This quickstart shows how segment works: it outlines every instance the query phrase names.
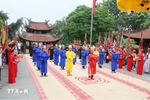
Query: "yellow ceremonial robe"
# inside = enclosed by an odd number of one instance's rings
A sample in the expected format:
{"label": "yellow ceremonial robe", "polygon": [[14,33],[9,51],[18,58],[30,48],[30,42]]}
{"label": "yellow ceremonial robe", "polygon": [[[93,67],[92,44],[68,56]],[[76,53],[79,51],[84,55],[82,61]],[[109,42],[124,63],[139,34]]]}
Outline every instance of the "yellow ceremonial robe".
{"label": "yellow ceremonial robe", "polygon": [[76,54],[72,51],[67,51],[66,54],[67,59],[66,60],[66,70],[68,71],[72,71],[73,65],[73,60],[76,56]]}

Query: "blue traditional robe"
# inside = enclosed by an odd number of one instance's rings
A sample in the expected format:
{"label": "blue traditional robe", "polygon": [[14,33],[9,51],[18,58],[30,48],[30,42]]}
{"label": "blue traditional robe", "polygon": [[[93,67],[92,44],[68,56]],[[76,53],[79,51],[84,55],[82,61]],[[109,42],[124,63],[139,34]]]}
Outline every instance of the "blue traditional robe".
{"label": "blue traditional robe", "polygon": [[40,57],[42,52],[42,51],[39,47],[36,51],[37,59],[37,67],[40,71],[41,63]]}
{"label": "blue traditional robe", "polygon": [[46,74],[47,72],[47,60],[49,59],[50,55],[46,52],[42,51],[40,55],[41,65],[41,69],[40,67],[41,74]]}
{"label": "blue traditional robe", "polygon": [[82,57],[81,55],[81,63],[84,67],[87,63],[87,61],[88,51],[86,50],[82,50],[81,53]]}
{"label": "blue traditional robe", "polygon": [[73,63],[76,63],[77,56],[77,49],[76,48],[72,48],[72,50],[76,55],[76,56],[73,60]]}
{"label": "blue traditional robe", "polygon": [[58,49],[54,49],[53,53],[54,51],[54,64],[57,65],[58,65],[59,61],[59,50]]}
{"label": "blue traditional robe", "polygon": [[65,67],[66,59],[66,50],[65,49],[61,49],[60,52],[60,65],[62,69]]}
{"label": "blue traditional robe", "polygon": [[99,58],[98,63],[99,65],[103,65],[104,63],[104,59],[105,51],[101,50],[99,52]]}
{"label": "blue traditional robe", "polygon": [[37,57],[36,53],[37,47],[34,47],[33,50],[33,62],[37,62]]}
{"label": "blue traditional robe", "polygon": [[90,53],[90,49],[85,50],[87,51],[87,57]]}
{"label": "blue traditional robe", "polygon": [[111,68],[112,72],[113,71],[117,70],[117,65],[119,57],[120,59],[120,54],[118,53],[113,52],[112,55]]}

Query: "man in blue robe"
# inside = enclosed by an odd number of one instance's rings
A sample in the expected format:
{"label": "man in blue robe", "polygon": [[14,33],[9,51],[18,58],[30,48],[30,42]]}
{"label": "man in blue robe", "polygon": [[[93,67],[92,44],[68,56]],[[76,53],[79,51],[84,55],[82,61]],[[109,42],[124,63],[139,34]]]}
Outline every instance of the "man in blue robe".
{"label": "man in blue robe", "polygon": [[41,47],[42,49],[41,44],[37,50],[36,49],[37,61],[37,66],[38,70],[40,70],[41,64],[40,56],[42,52],[42,51]]}
{"label": "man in blue robe", "polygon": [[59,52],[58,45],[56,45],[54,51],[53,50],[54,54],[54,64],[57,65],[58,65],[59,61]]}
{"label": "man in blue robe", "polygon": [[86,64],[87,66],[87,61],[88,51],[86,47],[84,46],[83,45],[83,50],[81,52],[81,56],[82,54],[81,59],[82,68],[85,69]]}
{"label": "man in blue robe", "polygon": [[38,44],[35,44],[33,50],[33,57],[34,67],[36,65],[37,59],[36,51],[38,46],[36,45]]}
{"label": "man in blue robe", "polygon": [[60,66],[63,71],[65,66],[66,60],[66,52],[65,47],[66,46],[62,45],[62,49],[60,51]]}
{"label": "man in blue robe", "polygon": [[77,50],[74,44],[72,50],[76,55],[76,56],[73,60],[73,64],[77,63],[76,62],[77,56]]}
{"label": "man in blue robe", "polygon": [[120,55],[118,51],[117,53],[115,49],[114,48],[112,54],[111,67],[111,71],[114,73],[116,73],[118,61],[119,58],[120,60]]}
{"label": "man in blue robe", "polygon": [[48,64],[47,66],[47,60],[48,60],[50,56],[47,52],[45,44],[43,47],[43,50],[39,56],[40,56],[41,64],[40,73],[41,71],[41,77],[45,76],[46,78],[47,74],[47,68]]}
{"label": "man in blue robe", "polygon": [[98,62],[99,68],[102,68],[102,66],[104,63],[104,57],[106,53],[105,52],[103,48],[101,47],[100,46],[99,54],[99,58]]}

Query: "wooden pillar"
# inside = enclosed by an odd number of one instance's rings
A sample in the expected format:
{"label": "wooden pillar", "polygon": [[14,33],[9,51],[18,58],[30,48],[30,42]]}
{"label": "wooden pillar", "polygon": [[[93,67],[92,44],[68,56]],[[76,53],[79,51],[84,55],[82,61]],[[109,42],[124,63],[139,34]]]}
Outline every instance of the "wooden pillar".
{"label": "wooden pillar", "polygon": [[23,51],[25,55],[26,53],[26,42],[27,41],[23,40]]}

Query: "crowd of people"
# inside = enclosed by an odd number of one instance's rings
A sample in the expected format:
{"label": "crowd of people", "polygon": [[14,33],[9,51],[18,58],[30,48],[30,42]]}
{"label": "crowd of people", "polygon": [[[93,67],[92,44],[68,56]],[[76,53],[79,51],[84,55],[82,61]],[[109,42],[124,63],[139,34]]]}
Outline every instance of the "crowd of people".
{"label": "crowd of people", "polygon": [[[103,68],[104,67],[104,63],[108,63],[111,62],[111,71],[112,73],[116,73],[117,68],[121,68],[119,69],[125,68],[130,72],[136,69],[137,74],[142,75],[143,73],[144,72],[148,74],[150,73],[150,57],[149,52],[150,54],[150,48],[148,48],[148,51],[145,55],[142,48],[138,51],[135,50],[131,47],[127,48],[115,46],[106,47],[103,45],[95,47],[95,46],[86,45],[80,46],[72,44],[73,45],[66,46],[62,45],[58,45],[52,46],[54,45],[44,46],[47,49],[44,49],[47,56],[45,56],[46,58],[45,57],[46,66],[43,67],[42,64],[40,66],[40,62],[43,60],[39,60],[44,56],[41,56],[43,51],[42,52],[41,46],[38,46],[37,43],[33,49],[33,61],[37,67],[38,70],[46,69],[44,73],[47,73],[47,60],[50,59],[51,63],[53,60],[54,64],[55,65],[60,66],[61,71],[66,69],[67,75],[69,76],[73,75],[71,73],[73,69],[73,64],[76,64],[77,60],[77,58],[79,58],[83,69],[88,68],[88,73],[89,79],[93,79],[94,74],[96,74],[96,66],[98,65],[99,68]],[[42,73],[44,71],[41,71],[41,76],[43,76]],[[89,66],[86,65],[90,64],[89,65]]]}
{"label": "crowd of people", "polygon": [[[127,48],[115,46],[113,46],[107,47],[103,45],[98,46],[82,45],[84,46],[74,45],[74,44],[66,46],[62,45],[54,45],[56,46],[50,45],[40,45],[36,43],[33,48],[33,58],[33,62],[37,69],[41,73],[41,77],[46,77],[47,75],[48,60],[49,61],[54,63],[54,65],[59,66],[61,70],[66,70],[67,76],[72,76],[73,65],[77,64],[77,59],[80,59],[82,69],[88,68],[88,79],[94,79],[94,75],[96,74],[97,64],[99,68],[103,68],[104,67],[104,63],[108,63],[111,62],[111,71],[112,73],[116,73],[117,68],[121,68],[119,69],[125,68],[130,72],[136,69],[137,74],[142,75],[144,71],[146,74],[150,74],[150,47],[149,47],[147,52],[145,55],[142,48],[137,51],[135,50],[131,47]],[[18,63],[23,56],[23,55],[20,54],[21,52],[20,48],[18,48],[18,43],[20,47],[19,41],[18,42],[10,41],[12,42],[8,42],[5,46],[1,45],[0,46],[0,69],[4,68],[2,67],[4,62],[8,65],[8,83],[12,84],[16,82],[17,75],[18,69]]]}
{"label": "crowd of people", "polygon": [[16,83],[16,81],[18,70],[18,64],[20,60],[21,57],[22,59],[23,55],[20,54],[21,50],[19,53],[18,48],[18,46],[19,42],[15,41],[17,42],[13,41],[9,41],[4,45],[0,44],[0,72],[4,67],[4,65],[5,63],[8,67],[8,83],[11,84]]}

